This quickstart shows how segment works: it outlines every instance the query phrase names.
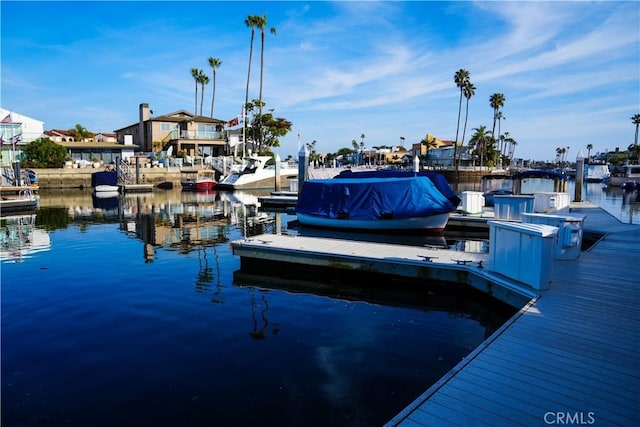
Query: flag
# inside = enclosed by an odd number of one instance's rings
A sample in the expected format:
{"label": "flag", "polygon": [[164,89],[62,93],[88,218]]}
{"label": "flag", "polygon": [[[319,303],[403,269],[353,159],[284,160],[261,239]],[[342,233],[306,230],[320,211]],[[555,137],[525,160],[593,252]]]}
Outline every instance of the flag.
{"label": "flag", "polygon": [[11,138],[11,143],[14,144],[21,141],[21,135],[16,135]]}
{"label": "flag", "polygon": [[3,147],[4,143],[4,138],[3,140],[2,136],[0,136],[0,147]]}
{"label": "flag", "polygon": [[0,123],[6,124],[8,123],[12,123],[11,114],[8,114],[7,116],[0,121]]}
{"label": "flag", "polygon": [[227,122],[227,127],[232,127],[237,126],[239,125],[239,121],[238,117],[234,117],[234,118]]}

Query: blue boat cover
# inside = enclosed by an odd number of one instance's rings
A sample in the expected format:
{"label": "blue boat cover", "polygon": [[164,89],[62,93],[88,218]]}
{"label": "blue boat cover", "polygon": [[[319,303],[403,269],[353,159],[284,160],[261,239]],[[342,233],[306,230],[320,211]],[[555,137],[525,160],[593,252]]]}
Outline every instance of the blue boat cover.
{"label": "blue boat cover", "polygon": [[100,172],[95,172],[91,174],[92,182],[92,187],[95,187],[99,185],[109,185],[118,186],[118,176],[116,171],[98,171]]}
{"label": "blue boat cover", "polygon": [[425,171],[419,172],[395,170],[391,169],[386,169],[371,171],[353,172],[352,170],[348,169],[335,176],[336,179],[353,178],[406,178],[418,176],[424,176],[430,179],[437,189],[456,206],[460,205],[461,200],[452,189],[444,176],[444,175],[434,172],[429,172]]}
{"label": "blue boat cover", "polygon": [[330,218],[346,218],[362,220],[371,220],[387,218],[401,219],[426,216],[456,211],[457,206],[437,189],[434,183],[425,176],[414,176],[398,178],[349,178],[308,180],[303,183],[296,207],[296,213],[312,215]]}

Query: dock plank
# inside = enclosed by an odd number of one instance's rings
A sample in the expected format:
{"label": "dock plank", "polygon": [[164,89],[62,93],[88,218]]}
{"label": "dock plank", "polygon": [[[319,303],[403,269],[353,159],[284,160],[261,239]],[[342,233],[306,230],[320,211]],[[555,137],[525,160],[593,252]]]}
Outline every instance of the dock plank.
{"label": "dock plank", "polygon": [[[543,292],[534,305],[471,361],[435,389],[431,390],[390,421],[388,425],[438,424],[435,420],[441,417],[444,401],[449,419],[467,425],[500,425],[502,414],[512,414],[514,401],[525,402],[516,424],[531,425],[544,425],[544,413],[550,411],[591,415],[597,424],[634,425],[640,416],[640,377],[638,352],[640,317],[637,307],[640,302],[640,285],[637,279],[637,267],[640,263],[640,227],[621,223],[598,208],[589,206],[578,210],[587,215],[584,228],[606,233],[604,237],[575,261],[554,261],[551,288]],[[481,399],[483,407],[492,415],[481,414],[471,419],[456,402]],[[492,389],[492,393],[478,394],[483,386]],[[543,409],[540,413],[532,412],[531,408]]]}

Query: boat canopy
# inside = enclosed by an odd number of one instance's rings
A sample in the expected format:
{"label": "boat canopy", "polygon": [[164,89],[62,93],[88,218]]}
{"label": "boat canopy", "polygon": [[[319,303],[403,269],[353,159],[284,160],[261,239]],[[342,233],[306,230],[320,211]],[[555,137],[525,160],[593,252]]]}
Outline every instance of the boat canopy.
{"label": "boat canopy", "polygon": [[414,176],[398,178],[393,177],[385,178],[350,178],[309,180],[304,182],[296,206],[296,213],[339,219],[375,220],[380,219],[399,219],[420,217],[452,212],[456,210],[457,206],[437,189],[433,182],[427,176]]}
{"label": "boat canopy", "polygon": [[92,187],[96,187],[100,185],[107,185],[118,186],[118,175],[116,171],[113,171],[101,171],[92,173],[91,178],[92,183]]}
{"label": "boat canopy", "polygon": [[455,193],[450,186],[444,175],[438,173],[425,171],[419,172],[405,171],[389,169],[384,169],[373,171],[354,172],[349,169],[333,177],[338,179],[349,178],[409,178],[419,176],[427,177],[445,197],[451,201],[456,206],[460,205],[461,200]]}

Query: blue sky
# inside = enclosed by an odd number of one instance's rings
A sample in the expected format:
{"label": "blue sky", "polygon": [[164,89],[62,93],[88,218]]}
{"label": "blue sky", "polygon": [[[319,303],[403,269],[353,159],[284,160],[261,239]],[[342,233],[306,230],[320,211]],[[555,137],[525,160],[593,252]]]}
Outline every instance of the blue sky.
{"label": "blue sky", "polygon": [[[179,110],[194,111],[195,85],[189,70],[199,68],[211,75],[207,59],[214,56],[223,62],[217,70],[215,117],[226,121],[239,114],[244,99],[251,32],[243,23],[248,15],[267,15],[267,27],[276,27],[277,35],[266,33],[263,99],[275,115],[292,121],[293,130],[275,151],[283,157],[298,154],[298,133],[303,144],[316,140],[317,152],[334,152],[365,135],[365,147],[403,144],[408,147],[430,133],[444,140],[455,140],[459,94],[452,77],[459,68],[467,69],[477,92],[471,99],[465,144],[474,128],[493,125],[489,97],[494,93],[505,94],[502,129],[517,141],[516,158],[553,160],[557,147],[567,147],[570,160],[592,143],[594,152],[626,147],[633,142],[635,129],[630,118],[640,112],[640,2],[620,2],[512,2],[352,1],[169,2],[125,1],[103,2],[16,2],[0,1],[1,21],[1,107],[45,122],[45,129],[68,129],[80,124],[94,132],[116,130],[138,121],[138,104],[147,103],[157,116]],[[258,97],[260,34],[255,38],[250,99]],[[212,86],[205,87],[204,115],[210,115]]]}

